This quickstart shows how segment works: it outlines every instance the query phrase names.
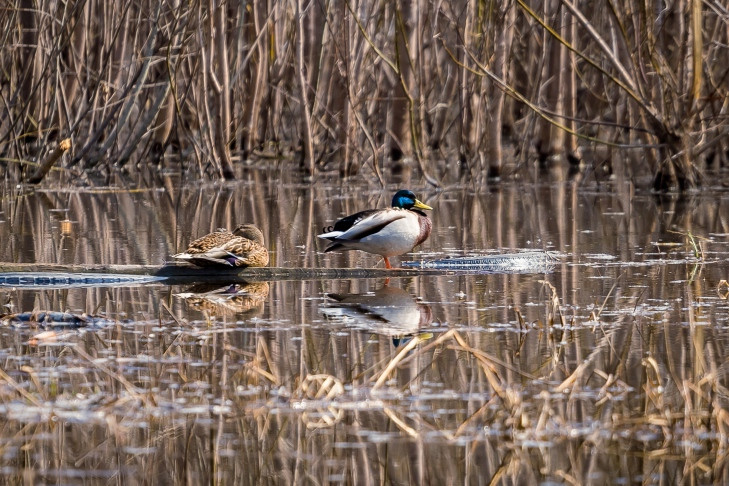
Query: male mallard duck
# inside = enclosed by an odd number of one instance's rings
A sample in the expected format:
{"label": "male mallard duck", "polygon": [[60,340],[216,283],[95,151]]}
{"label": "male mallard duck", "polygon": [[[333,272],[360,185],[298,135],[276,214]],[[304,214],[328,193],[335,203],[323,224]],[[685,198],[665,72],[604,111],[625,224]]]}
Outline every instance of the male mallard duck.
{"label": "male mallard duck", "polygon": [[173,255],[173,258],[189,261],[200,266],[211,266],[222,265],[236,267],[263,267],[269,264],[269,256],[264,244],[263,234],[257,227],[251,224],[241,224],[232,233],[223,229],[209,234],[197,239],[191,243],[185,252]]}
{"label": "male mallard duck", "polygon": [[387,269],[392,268],[388,258],[406,253],[426,240],[431,232],[432,224],[429,218],[420,209],[431,211],[431,207],[419,201],[410,190],[400,190],[394,195],[391,208],[366,210],[340,219],[332,226],[325,228],[325,232],[317,236],[332,242],[324,251],[328,252],[338,250],[359,250],[383,256]]}

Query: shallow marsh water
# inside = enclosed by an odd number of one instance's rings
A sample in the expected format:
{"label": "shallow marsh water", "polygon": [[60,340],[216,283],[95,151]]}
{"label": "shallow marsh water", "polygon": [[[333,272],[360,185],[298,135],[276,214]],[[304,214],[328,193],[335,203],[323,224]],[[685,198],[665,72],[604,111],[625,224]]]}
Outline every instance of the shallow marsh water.
{"label": "shallow marsh water", "polygon": [[[2,312],[67,311],[106,318],[82,329],[43,330],[25,324],[0,327],[0,415],[2,419],[2,476],[16,481],[65,483],[178,481],[231,483],[462,484],[725,482],[729,423],[726,352],[729,333],[728,277],[729,223],[725,217],[729,193],[713,191],[683,199],[637,194],[628,186],[578,190],[570,184],[514,185],[478,192],[460,186],[438,192],[410,186],[433,209],[434,234],[410,259],[546,248],[562,256],[549,274],[454,275],[383,279],[288,281],[212,286],[147,285],[48,289],[0,288]],[[264,230],[274,266],[382,266],[377,257],[358,252],[323,254],[315,235],[338,217],[364,208],[387,206],[394,189],[289,184],[256,174],[234,185],[184,186],[173,180],[158,189],[5,190],[0,205],[0,262],[161,264],[193,238],[219,227],[252,221]],[[692,234],[703,255],[698,259],[687,235]]]}

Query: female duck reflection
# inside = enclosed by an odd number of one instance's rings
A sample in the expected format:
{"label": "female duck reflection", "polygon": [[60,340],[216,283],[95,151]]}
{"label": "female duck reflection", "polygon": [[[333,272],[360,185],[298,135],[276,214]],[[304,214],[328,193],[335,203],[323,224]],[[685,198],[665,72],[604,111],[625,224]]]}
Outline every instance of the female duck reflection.
{"label": "female duck reflection", "polygon": [[398,347],[417,335],[423,338],[427,338],[421,330],[430,325],[433,319],[430,306],[416,300],[414,296],[402,289],[385,284],[382,288],[373,292],[344,294],[334,293],[326,294],[332,300],[321,309],[324,315],[332,322],[353,326],[357,328],[392,337],[394,346]]}
{"label": "female duck reflection", "polygon": [[261,315],[269,293],[269,284],[265,282],[258,282],[254,283],[238,283],[221,286],[214,284],[197,284],[191,287],[184,292],[175,294],[175,296],[185,300],[190,308],[213,315],[232,315],[254,317]]}

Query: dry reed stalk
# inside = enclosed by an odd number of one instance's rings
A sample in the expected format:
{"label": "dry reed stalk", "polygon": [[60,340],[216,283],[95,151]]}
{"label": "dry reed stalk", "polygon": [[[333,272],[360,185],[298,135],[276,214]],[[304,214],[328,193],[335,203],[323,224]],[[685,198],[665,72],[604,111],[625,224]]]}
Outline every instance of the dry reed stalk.
{"label": "dry reed stalk", "polygon": [[555,472],[556,476],[566,481],[566,482],[575,486],[579,486],[583,484],[583,481],[579,478],[569,474],[570,473],[560,470]]}
{"label": "dry reed stalk", "polygon": [[729,412],[725,407],[721,406],[718,400],[714,400],[712,404],[712,413],[714,417],[721,440],[720,441],[721,447],[726,448],[729,440]]}
{"label": "dry reed stalk", "polygon": [[271,373],[274,377],[274,382],[279,383],[279,379],[280,373],[277,369],[276,363],[272,358],[269,350],[267,342],[261,337],[257,339],[256,347],[256,351],[257,355],[262,353],[265,359],[268,369],[271,370]]}
{"label": "dry reed stalk", "polygon": [[374,391],[380,387],[388,379],[390,374],[407,355],[411,351],[421,342],[416,336],[391,360],[389,362],[385,369],[381,372],[379,377],[371,389]]}
{"label": "dry reed stalk", "polygon": [[516,403],[509,399],[516,398],[508,393],[505,384],[499,376],[495,367],[491,361],[487,359],[485,355],[467,344],[459,332],[455,332],[453,337],[463,349],[475,357],[481,366],[488,381],[495,393],[501,398],[503,403],[510,407]]}
{"label": "dry reed stalk", "polygon": [[[453,338],[457,331],[451,329],[440,335],[434,340],[428,343],[420,349],[418,354],[423,354],[427,352],[431,349],[438,346],[447,341]],[[405,364],[409,362],[410,360],[415,358],[415,355],[411,355],[403,358],[400,363]]]}
{"label": "dry reed stalk", "polygon": [[503,483],[505,478],[511,469],[514,465],[514,461],[517,460],[516,455],[513,451],[509,451],[501,461],[498,468],[492,475],[489,482],[489,486],[495,486]]}
{"label": "dry reed stalk", "polygon": [[302,412],[301,420],[306,424],[307,429],[319,429],[331,427],[339,423],[344,416],[344,411],[338,407],[330,405],[325,408],[318,408],[313,419],[308,412]]}
{"label": "dry reed stalk", "polygon": [[307,374],[301,382],[296,392],[296,396],[301,396],[311,400],[318,400],[325,399],[330,400],[344,393],[344,388],[342,382],[334,376],[325,374]]}
{"label": "dry reed stalk", "polygon": [[[503,141],[504,115],[506,93],[492,84],[491,92],[486,94],[491,101],[487,103],[489,118],[485,132],[488,150],[488,168],[481,168],[489,178],[501,177],[504,164]],[[494,52],[491,67],[496,77],[506,80],[508,76],[512,45],[515,29],[516,7],[512,2],[503,2],[496,12]]]}
{"label": "dry reed stalk", "polygon": [[555,390],[559,392],[563,392],[571,388],[576,382],[584,373],[590,365],[590,361],[585,361],[578,366],[569,377],[564,380]]}
{"label": "dry reed stalk", "polygon": [[451,348],[464,351],[474,356],[485,363],[487,363],[491,371],[495,373],[498,371],[496,365],[498,365],[523,377],[532,380],[537,379],[537,377],[503,361],[479,349],[474,348],[465,343],[462,337],[459,334],[456,340],[458,341],[458,345]]}
{"label": "dry reed stalk", "polygon": [[549,406],[550,399],[550,395],[548,391],[544,390],[539,394],[539,398],[543,401],[541,411],[537,420],[534,426],[534,432],[537,437],[546,429],[547,423],[552,414],[552,407]]}
{"label": "dry reed stalk", "polygon": [[305,32],[303,19],[304,17],[303,0],[296,0],[296,7],[297,31],[295,36],[296,50],[296,64],[299,86],[299,95],[300,105],[303,111],[301,119],[303,148],[303,166],[309,175],[314,175],[315,159],[311,120],[311,109],[308,99],[308,91],[310,87],[305,75],[306,65],[304,61],[304,40]]}
{"label": "dry reed stalk", "polygon": [[[455,332],[454,330],[449,330],[419,349],[417,353],[411,354],[402,358],[398,364],[401,366],[407,364],[412,360],[424,354],[434,347],[441,345],[444,342],[452,338],[452,337]],[[362,375],[376,369],[381,366],[382,361],[374,363],[367,369],[363,370]]]}
{"label": "dry reed stalk", "polygon": [[618,381],[616,377],[611,374],[607,374],[601,370],[595,370],[594,373],[599,376],[605,380],[605,382],[597,394],[597,400],[595,403],[596,406],[599,406],[608,401],[612,399],[613,395],[607,390],[612,386]]}
{"label": "dry reed stalk", "polygon": [[31,403],[36,406],[41,406],[41,401],[40,401],[21,386],[11,377],[6,373],[4,369],[0,367],[0,378],[4,381],[15,391],[21,396],[27,400]]}
{"label": "dry reed stalk", "polygon": [[[616,350],[614,349],[610,334],[603,331],[603,336],[593,351],[589,354],[585,360],[581,362],[573,372],[557,387],[557,391],[564,392],[573,387],[579,378],[583,376],[588,369],[592,366],[602,353],[605,348],[609,348],[613,354],[617,354]],[[609,375],[604,374],[603,378],[607,379]]]}
{"label": "dry reed stalk", "polygon": [[48,397],[45,392],[47,391],[41,384],[39,380],[36,371],[32,367],[26,366],[21,366],[20,371],[27,373],[30,377],[38,392],[45,401]]}
{"label": "dry reed stalk", "polygon": [[519,330],[523,330],[526,329],[526,323],[523,316],[521,312],[518,308],[515,308],[514,311],[517,318],[517,321],[519,326]]}
{"label": "dry reed stalk", "polygon": [[243,364],[243,368],[246,370],[252,371],[253,373],[261,376],[273,384],[278,386],[279,382],[278,379],[271,373],[260,367],[259,363],[257,361],[254,361]]}
{"label": "dry reed stalk", "polygon": [[231,115],[230,111],[231,105],[230,95],[232,90],[230,84],[228,53],[226,33],[227,7],[229,3],[221,1],[218,5],[214,5],[214,0],[210,0],[209,9],[213,14],[210,24],[214,23],[214,27],[211,25],[210,55],[211,64],[215,54],[217,70],[211,66],[211,76],[216,95],[217,107],[217,119],[215,141],[219,158],[219,163],[222,175],[226,179],[233,179],[235,175],[231,162],[230,145]]}
{"label": "dry reed stalk", "polygon": [[[566,56],[564,46],[555,39],[546,28],[543,33],[543,43],[545,47],[542,53],[543,58],[541,62],[542,68],[541,78],[545,80],[545,84],[540,90],[539,105],[544,106],[555,118],[564,119],[564,78],[567,74],[563,61]],[[556,128],[553,124],[542,118],[537,120],[536,149],[538,153],[539,162],[544,166],[549,165],[548,160],[552,157],[563,153],[564,141],[566,132]],[[562,8],[558,0],[551,0],[544,3],[544,18],[559,19],[563,18]]]}
{"label": "dry reed stalk", "polygon": [[420,437],[420,434],[411,427],[406,424],[399,416],[388,407],[384,407],[383,412],[395,423],[397,427],[411,437],[416,438]]}
{"label": "dry reed stalk", "polygon": [[467,418],[458,426],[453,434],[453,439],[460,437],[477,418],[489,411],[494,404],[494,400],[498,399],[495,395],[493,397]]}
{"label": "dry reed stalk", "polygon": [[46,157],[39,165],[33,175],[28,179],[28,183],[33,184],[39,184],[45,176],[50,170],[53,165],[60,159],[63,154],[71,148],[71,139],[68,138],[61,141],[55,149],[49,154]]}
{"label": "dry reed stalk", "polygon": [[74,346],[72,349],[75,353],[84,359],[93,367],[106,375],[113,380],[121,384],[132,397],[148,406],[157,406],[154,396],[140,389],[131,383],[122,375],[112,370],[98,362],[82,349],[78,346]]}
{"label": "dry reed stalk", "polygon": [[170,308],[165,301],[160,301],[160,304],[163,309],[167,311],[167,312],[172,318],[178,326],[182,328],[186,327],[188,326],[184,324],[184,320],[178,318]]}
{"label": "dry reed stalk", "polygon": [[548,313],[548,317],[547,322],[551,327],[554,322],[554,316],[559,316],[559,320],[560,324],[563,328],[566,327],[566,320],[562,312],[560,301],[556,288],[549,281],[545,280],[539,280],[538,282],[548,287],[551,291],[550,299],[551,307],[550,311]]}

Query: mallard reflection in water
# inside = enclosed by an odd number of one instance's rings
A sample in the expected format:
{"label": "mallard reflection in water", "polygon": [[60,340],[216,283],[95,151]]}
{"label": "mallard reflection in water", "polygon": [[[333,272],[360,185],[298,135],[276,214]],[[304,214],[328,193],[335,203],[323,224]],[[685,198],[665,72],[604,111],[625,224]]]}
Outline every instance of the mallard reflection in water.
{"label": "mallard reflection in water", "polygon": [[330,321],[353,326],[357,328],[392,337],[395,346],[401,344],[404,338],[420,334],[422,330],[430,325],[433,319],[430,306],[418,301],[409,293],[402,289],[385,285],[376,292],[356,294],[340,294],[332,293],[326,295],[333,301],[321,310]]}
{"label": "mallard reflection in water", "polygon": [[175,294],[176,297],[184,299],[191,308],[214,315],[233,314],[245,314],[251,317],[261,314],[269,293],[269,284],[265,282],[234,284],[222,286],[207,284],[198,284],[181,293]]}
{"label": "mallard reflection in water", "polygon": [[185,252],[174,254],[173,258],[184,260],[200,266],[262,267],[268,266],[269,254],[265,247],[263,234],[257,227],[251,224],[241,224],[232,233],[225,229],[220,229],[195,240],[190,244]]}

